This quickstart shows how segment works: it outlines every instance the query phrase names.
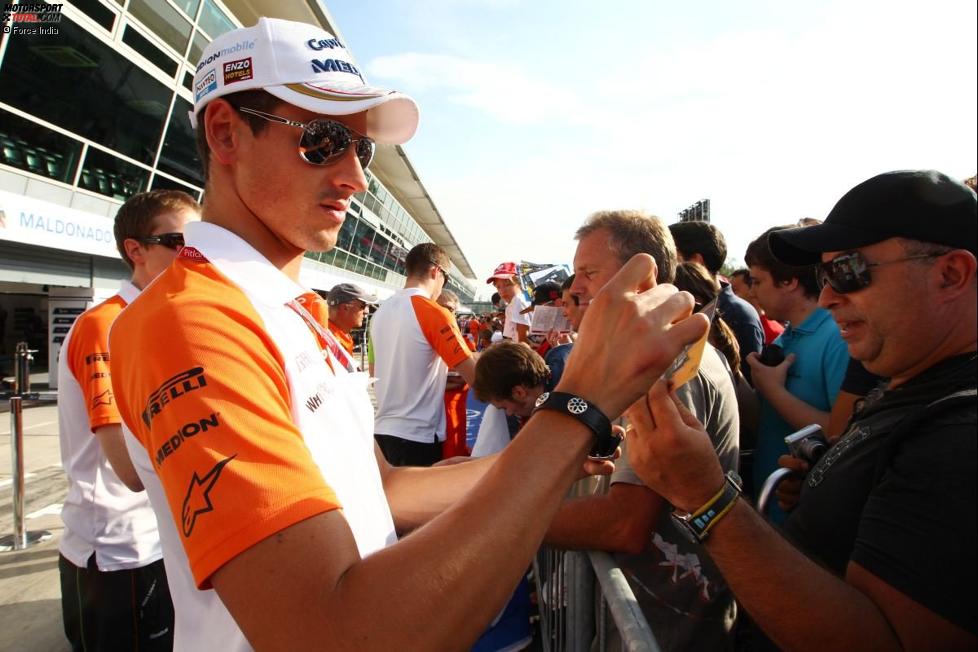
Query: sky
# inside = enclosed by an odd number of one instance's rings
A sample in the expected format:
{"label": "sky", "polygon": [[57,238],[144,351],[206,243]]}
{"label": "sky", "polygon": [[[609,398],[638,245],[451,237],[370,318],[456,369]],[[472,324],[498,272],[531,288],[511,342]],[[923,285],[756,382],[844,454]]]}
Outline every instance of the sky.
{"label": "sky", "polygon": [[808,217],[823,218],[847,189],[876,174],[894,169],[933,168],[964,180],[978,169],[977,5],[973,0],[776,2],[767,0],[679,2],[634,0],[324,0],[369,83],[406,92],[420,104],[421,120],[416,136],[403,147],[429,193],[472,266],[480,292],[495,265],[504,260],[571,263],[575,231],[594,210],[628,208],[645,210],[672,224],[679,211],[702,199],[710,199],[712,221],[726,236],[729,262],[741,261],[748,243],[768,228]]}

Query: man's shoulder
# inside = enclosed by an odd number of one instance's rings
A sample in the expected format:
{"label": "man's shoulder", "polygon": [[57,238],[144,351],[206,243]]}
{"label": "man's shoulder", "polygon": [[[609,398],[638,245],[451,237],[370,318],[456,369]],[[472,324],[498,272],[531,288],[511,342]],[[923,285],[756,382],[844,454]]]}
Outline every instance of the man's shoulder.
{"label": "man's shoulder", "polygon": [[724,319],[730,323],[736,321],[740,321],[754,323],[760,328],[760,318],[755,308],[748,302],[735,294],[730,286],[726,285],[718,295],[717,304],[723,314]]}
{"label": "man's shoulder", "polygon": [[126,306],[126,303],[120,295],[116,294],[90,308],[81,314],[75,321],[74,325],[76,332],[85,329],[98,329],[107,331],[112,322],[116,319]]}

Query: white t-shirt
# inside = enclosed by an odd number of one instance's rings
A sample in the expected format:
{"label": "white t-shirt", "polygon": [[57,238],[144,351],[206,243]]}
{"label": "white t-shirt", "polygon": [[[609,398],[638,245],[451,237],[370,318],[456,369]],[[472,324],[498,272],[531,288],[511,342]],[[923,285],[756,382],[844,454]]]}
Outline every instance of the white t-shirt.
{"label": "white t-shirt", "polygon": [[505,314],[505,320],[503,332],[503,337],[516,341],[517,339],[517,324],[525,325],[529,328],[531,324],[531,313],[523,314],[519,313],[530,305],[523,295],[522,290],[517,290],[516,294],[506,307]]}

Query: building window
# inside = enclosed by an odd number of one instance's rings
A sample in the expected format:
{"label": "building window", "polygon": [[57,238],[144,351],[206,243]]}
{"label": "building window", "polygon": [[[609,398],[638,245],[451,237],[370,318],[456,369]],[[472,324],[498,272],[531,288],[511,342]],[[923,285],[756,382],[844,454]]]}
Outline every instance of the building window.
{"label": "building window", "polygon": [[98,1],[100,0],[72,0],[71,4],[85,14],[96,23],[107,31],[111,33],[117,15]]}
{"label": "building window", "polygon": [[64,15],[57,35],[20,35],[9,40],[0,71],[0,100],[23,111],[146,164],[152,164],[161,138],[172,92],[122,55],[89,34]]}
{"label": "building window", "polygon": [[204,187],[204,181],[201,164],[197,151],[194,132],[190,124],[188,115],[192,107],[190,103],[178,96],[174,103],[157,166],[160,170],[194,185]]}
{"label": "building window", "polygon": [[123,201],[134,195],[146,189],[149,175],[149,171],[93,147],[89,147],[83,164],[79,187]]}
{"label": "building window", "polygon": [[192,24],[164,0],[130,0],[128,12],[136,18],[147,28],[160,38],[182,56],[185,53],[192,29]]}
{"label": "building window", "polygon": [[204,0],[204,6],[198,21],[199,26],[213,39],[222,34],[236,28],[236,26],[226,14],[221,10],[217,6],[212,0]]}
{"label": "building window", "polygon": [[174,76],[179,66],[176,61],[131,26],[127,25],[124,30],[122,38],[123,42],[155,65],[169,76]]}
{"label": "building window", "polygon": [[9,112],[0,110],[0,161],[7,165],[66,183],[73,183],[82,147],[80,142]]}

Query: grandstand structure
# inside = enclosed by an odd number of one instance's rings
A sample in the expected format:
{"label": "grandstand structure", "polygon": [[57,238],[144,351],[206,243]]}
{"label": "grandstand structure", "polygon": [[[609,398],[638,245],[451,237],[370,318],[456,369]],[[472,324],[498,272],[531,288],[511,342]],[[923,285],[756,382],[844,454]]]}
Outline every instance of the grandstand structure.
{"label": "grandstand structure", "polygon": [[[50,322],[47,297],[66,288],[90,301],[111,296],[127,273],[112,243],[112,219],[121,203],[137,192],[161,188],[181,189],[200,199],[205,187],[188,115],[193,103],[193,75],[202,51],[213,38],[236,27],[253,25],[261,15],[314,23],[344,39],[323,1],[306,0],[284,3],[273,0],[78,0],[60,5],[59,17],[41,29],[11,30],[0,43],[0,308],[19,321],[9,321],[0,342],[0,361],[22,335],[16,331],[37,317]],[[301,271],[304,285],[325,290],[340,282],[355,282],[385,298],[404,284],[404,255],[421,242],[434,242],[448,251],[452,261],[449,285],[466,304],[475,298],[474,272],[406,154],[400,146],[380,146],[367,175],[370,188],[354,197],[334,251],[308,254]]]}

